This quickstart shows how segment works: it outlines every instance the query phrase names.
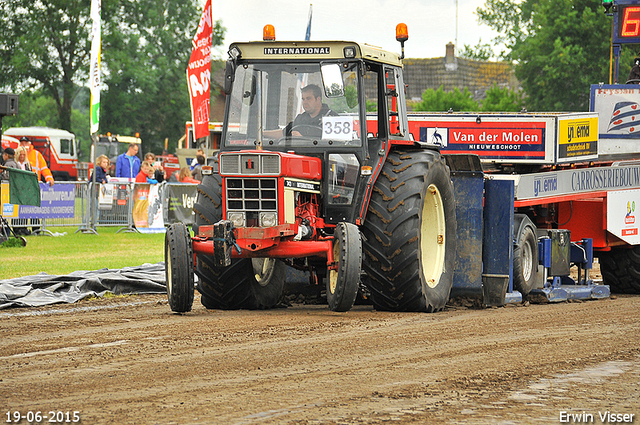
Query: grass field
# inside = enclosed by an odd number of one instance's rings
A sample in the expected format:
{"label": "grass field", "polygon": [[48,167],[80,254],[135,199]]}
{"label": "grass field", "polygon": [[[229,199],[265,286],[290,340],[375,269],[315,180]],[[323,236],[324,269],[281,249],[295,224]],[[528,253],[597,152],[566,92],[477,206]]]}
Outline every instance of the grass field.
{"label": "grass field", "polygon": [[56,227],[49,230],[59,233],[67,232],[64,236],[53,237],[47,236],[27,236],[27,247],[0,247],[0,279],[5,279],[33,275],[43,272],[58,275],[83,270],[96,270],[104,268],[117,269],[129,266],[137,266],[147,263],[156,263],[164,260],[164,234],[143,234],[126,232],[116,233],[117,227],[98,227],[99,235],[76,233],[77,227],[60,228]]}

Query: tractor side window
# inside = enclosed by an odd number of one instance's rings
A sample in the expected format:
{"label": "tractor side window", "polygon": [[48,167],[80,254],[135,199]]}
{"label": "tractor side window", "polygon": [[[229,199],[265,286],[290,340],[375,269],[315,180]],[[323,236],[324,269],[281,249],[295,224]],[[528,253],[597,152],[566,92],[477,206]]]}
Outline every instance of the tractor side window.
{"label": "tractor side window", "polygon": [[358,92],[358,78],[357,63],[352,63],[343,65],[342,78],[344,88],[344,92],[341,96],[335,97],[325,98],[326,103],[332,112],[331,115],[336,114],[334,117],[328,116],[323,119],[323,138],[330,138],[347,142],[361,139]]}
{"label": "tractor side window", "polygon": [[353,200],[355,188],[360,168],[357,157],[353,154],[329,154],[329,180],[328,184],[329,190],[329,204],[351,204]]}
{"label": "tractor side window", "polygon": [[403,137],[406,133],[407,124],[405,119],[406,115],[406,106],[404,100],[404,83],[402,79],[402,75],[397,68],[385,68],[386,92],[386,102],[389,115],[389,135]]}
{"label": "tractor side window", "polygon": [[378,138],[378,100],[379,74],[378,70],[367,64],[368,68],[364,77],[364,85],[366,106],[367,118],[366,126],[367,138]]}

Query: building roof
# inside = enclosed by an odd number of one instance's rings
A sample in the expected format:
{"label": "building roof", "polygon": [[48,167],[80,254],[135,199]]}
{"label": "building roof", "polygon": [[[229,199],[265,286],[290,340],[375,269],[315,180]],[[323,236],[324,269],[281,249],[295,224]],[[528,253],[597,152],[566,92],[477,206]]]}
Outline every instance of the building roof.
{"label": "building roof", "polygon": [[456,88],[462,90],[467,87],[476,101],[484,99],[487,90],[495,84],[499,87],[507,87],[513,90],[520,90],[520,85],[515,76],[512,64],[507,62],[498,62],[463,59],[454,56],[454,45],[450,42],[446,47],[446,53],[444,57],[425,59],[416,59],[408,58],[404,59],[404,80],[407,85],[407,99],[421,100],[422,92],[427,89],[437,90],[441,85],[446,93]]}

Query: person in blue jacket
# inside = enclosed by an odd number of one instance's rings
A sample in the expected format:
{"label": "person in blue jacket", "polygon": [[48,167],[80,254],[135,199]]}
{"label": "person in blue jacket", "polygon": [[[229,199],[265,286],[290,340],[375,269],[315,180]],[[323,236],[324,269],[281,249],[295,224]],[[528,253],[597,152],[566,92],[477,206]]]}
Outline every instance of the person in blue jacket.
{"label": "person in blue jacket", "polygon": [[131,143],[126,153],[119,155],[116,162],[116,177],[131,178],[135,179],[138,174],[140,170],[140,166],[141,162],[137,155],[139,148],[138,144]]}

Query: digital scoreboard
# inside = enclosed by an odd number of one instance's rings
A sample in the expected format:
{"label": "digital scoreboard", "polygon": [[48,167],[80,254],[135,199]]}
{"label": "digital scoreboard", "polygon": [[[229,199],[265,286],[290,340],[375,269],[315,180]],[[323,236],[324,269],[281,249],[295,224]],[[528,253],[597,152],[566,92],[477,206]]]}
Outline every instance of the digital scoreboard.
{"label": "digital scoreboard", "polygon": [[613,17],[613,44],[627,44],[640,43],[640,1],[619,1],[615,3]]}

